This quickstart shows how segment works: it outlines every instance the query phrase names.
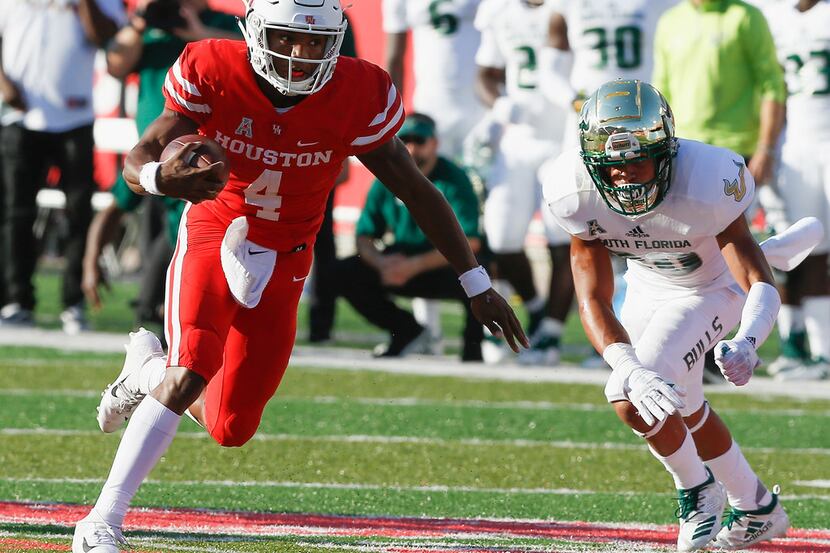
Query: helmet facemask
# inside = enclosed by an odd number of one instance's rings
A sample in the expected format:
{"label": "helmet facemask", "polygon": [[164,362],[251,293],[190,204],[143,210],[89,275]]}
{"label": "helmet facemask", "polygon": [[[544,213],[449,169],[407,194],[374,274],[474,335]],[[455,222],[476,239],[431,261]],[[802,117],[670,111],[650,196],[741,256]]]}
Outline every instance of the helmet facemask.
{"label": "helmet facemask", "polygon": [[[583,155],[583,161],[597,189],[605,201],[612,210],[625,216],[635,216],[649,212],[662,202],[671,183],[673,151],[668,142],[664,142],[641,147],[637,137],[628,132],[612,134],[606,142],[606,156]],[[654,164],[654,176],[646,182],[617,185],[612,182],[610,168],[651,159]]]}
{"label": "helmet facemask", "polygon": [[[639,216],[656,208],[665,197],[671,184],[673,159],[677,151],[673,115],[664,97],[652,85],[636,80],[618,80],[605,83],[586,100],[581,111],[579,127],[582,159],[597,190],[610,209],[625,216]],[[611,168],[651,159],[654,165],[654,175],[646,182],[615,184],[611,177]]]}
{"label": "helmet facemask", "polygon": [[[291,22],[273,22],[268,20],[249,5],[245,18],[245,25],[242,29],[249,51],[250,62],[255,72],[267,81],[281,93],[288,96],[313,94],[321,89],[332,76],[339,54],[347,24],[344,16],[338,11],[340,18],[337,25],[318,23],[314,16],[297,14]],[[326,40],[323,57],[319,59],[296,58],[292,55],[281,54],[270,49],[268,38],[269,31],[276,32],[287,32],[317,35]],[[294,65],[298,63],[316,65],[316,69],[308,76],[298,81],[293,78]],[[277,71],[275,62],[279,59],[285,60],[287,64],[287,74],[284,78]]]}

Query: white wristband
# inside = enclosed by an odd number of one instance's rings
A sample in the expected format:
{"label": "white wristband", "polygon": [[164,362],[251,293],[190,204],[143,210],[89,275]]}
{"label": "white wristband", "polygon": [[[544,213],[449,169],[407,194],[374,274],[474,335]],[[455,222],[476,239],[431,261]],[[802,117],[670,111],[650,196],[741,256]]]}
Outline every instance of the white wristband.
{"label": "white wristband", "polygon": [[465,272],[459,276],[459,281],[469,299],[490,289],[492,285],[490,278],[486,271],[481,265]]}
{"label": "white wristband", "polygon": [[631,344],[618,342],[609,345],[604,349],[602,356],[614,372],[618,373],[622,377],[625,382],[633,370],[643,368],[643,367],[636,355],[634,348]]}
{"label": "white wristband", "polygon": [[149,193],[155,195],[163,195],[159,190],[156,183],[156,177],[161,163],[153,161],[144,164],[141,169],[139,175],[139,184]]}
{"label": "white wristband", "polygon": [[781,302],[779,293],[775,287],[765,282],[756,282],[749,289],[742,313],[740,326],[734,338],[735,341],[746,339],[757,349],[767,338],[771,332],[776,321]]}

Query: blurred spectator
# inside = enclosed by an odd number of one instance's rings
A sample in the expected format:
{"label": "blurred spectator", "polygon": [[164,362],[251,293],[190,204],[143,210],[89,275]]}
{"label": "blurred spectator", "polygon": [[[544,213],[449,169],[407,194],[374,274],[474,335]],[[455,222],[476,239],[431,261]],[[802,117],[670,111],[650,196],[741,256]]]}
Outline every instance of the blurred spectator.
{"label": "blurred spectator", "polygon": [[[474,94],[475,70],[475,55],[480,41],[479,32],[473,24],[480,0],[383,0],[383,28],[386,33],[386,67],[398,89],[404,93],[404,61],[407,49],[407,31],[412,31],[414,67],[414,91],[413,106],[415,111],[428,115],[436,121],[441,155],[456,162],[461,160],[464,140],[485,110]],[[412,305],[416,319],[431,330],[431,353],[440,353],[442,349],[442,337],[439,302],[415,298]]]}
{"label": "blurred spectator", "polygon": [[[800,0],[796,2],[782,2],[767,8],[766,15],[777,46],[779,61],[784,68],[789,92],[787,103],[787,122],[777,183],[785,211],[783,224],[809,215],[819,218],[826,229],[830,229],[830,166],[826,153],[830,147],[830,3],[814,0]],[[830,240],[825,234],[825,239],[802,264],[787,274],[782,289],[783,304],[778,315],[778,327],[782,340],[781,355],[767,369],[778,378],[812,380],[827,378],[830,371],[830,280],[828,276],[828,255]]]}
{"label": "blurred spectator", "polygon": [[[551,303],[537,293],[529,260],[524,250],[526,236],[532,219],[541,203],[541,193],[537,173],[542,163],[560,153],[566,112],[547,100],[540,87],[541,73],[552,69],[538,66],[539,53],[545,45],[552,14],[541,0],[485,0],[479,9],[476,24],[481,32],[481,43],[475,59],[478,66],[477,89],[480,99],[492,109],[470,135],[471,151],[486,149],[493,154],[489,169],[479,168],[487,187],[483,222],[487,240],[497,266],[497,275],[509,283],[521,298],[529,316],[527,330],[532,348],[520,353],[519,361],[528,364],[556,364],[559,360],[559,347],[564,321],[573,299],[573,286],[568,258],[569,235],[555,224],[547,228],[549,249],[554,267]],[[498,355],[488,355],[488,362],[498,362]],[[486,159],[487,155],[472,155],[475,159]]]}
{"label": "blurred spectator", "polygon": [[43,183],[47,169],[54,163],[60,168],[62,186],[65,192],[68,235],[64,252],[66,261],[62,293],[64,331],[78,333],[85,325],[81,279],[84,240],[92,215],[91,199],[93,192],[93,110],[92,99],[93,67],[96,50],[111,39],[124,19],[123,0],[56,0],[48,2],[1,0],[0,5],[0,27],[1,41],[0,96],[12,110],[4,114],[0,158],[4,173],[2,181],[5,213],[2,237],[5,244],[3,265],[7,302],[0,312],[0,325],[32,325],[35,300],[33,277],[37,257],[33,226],[36,215],[36,193]]}
{"label": "blurred spectator", "polygon": [[[164,99],[162,92],[168,70],[175,62],[187,42],[210,38],[241,38],[235,16],[210,10],[206,0],[145,0],[139,3],[127,26],[119,31],[107,49],[107,67],[110,74],[117,78],[123,78],[132,73],[138,73],[139,81],[136,123],[139,135],[163,111]],[[179,220],[184,203],[174,198],[151,196],[139,196],[130,191],[120,174],[113,188],[114,204],[96,215],[90,228],[83,266],[83,289],[88,301],[95,307],[101,306],[101,297],[97,290],[102,281],[102,274],[98,264],[98,258],[104,245],[113,239],[124,213],[134,211],[139,205],[144,204],[142,229],[162,229],[156,233],[149,232],[148,245],[142,253],[144,274],[136,307],[136,324],[161,323],[166,269],[173,252]]]}
{"label": "blurred spectator", "polygon": [[730,149],[744,156],[757,183],[766,184],[772,176],[774,152],[783,123],[786,91],[782,70],[777,61],[774,42],[765,18],[759,9],[740,0],[685,0],[666,12],[658,22],[654,46],[655,58],[652,84],[663,93],[673,109],[679,136]]}
{"label": "blurred spectator", "polygon": [[[480,361],[483,330],[472,313],[466,295],[458,285],[457,276],[441,253],[436,250],[418,227],[406,207],[376,179],[371,188],[356,228],[358,255],[339,261],[335,270],[339,292],[370,322],[390,332],[390,341],[375,348],[374,355],[382,357],[395,357],[413,353],[424,353],[429,344],[429,331],[418,323],[412,314],[396,306],[391,295],[437,299],[456,299],[464,304],[466,319],[461,357],[465,361]],[[435,122],[425,114],[413,113],[407,117],[398,134],[420,169],[444,195],[452,208],[475,253],[480,248],[478,199],[465,172],[446,158],[439,156]],[[382,249],[375,244],[387,233],[394,235],[394,242]]]}
{"label": "blurred spectator", "polygon": [[[782,70],[777,60],[774,42],[765,17],[759,9],[740,0],[685,0],[666,12],[658,22],[654,45],[655,57],[652,84],[663,93],[673,109],[678,136],[730,149],[743,156],[758,186],[758,195],[762,195],[762,185],[769,183],[773,176],[776,147],[783,124],[786,89]],[[706,356],[704,378],[706,382],[724,382],[710,350]]]}
{"label": "blurred spectator", "polygon": [[[317,234],[314,246],[314,260],[310,285],[309,312],[309,341],[313,343],[328,342],[331,338],[331,333],[334,323],[336,299],[336,273],[331,269],[337,260],[334,232],[333,211],[336,186],[349,179],[349,161],[344,166],[327,201],[323,222]],[[349,22],[340,51],[342,56],[357,57],[353,28]]]}

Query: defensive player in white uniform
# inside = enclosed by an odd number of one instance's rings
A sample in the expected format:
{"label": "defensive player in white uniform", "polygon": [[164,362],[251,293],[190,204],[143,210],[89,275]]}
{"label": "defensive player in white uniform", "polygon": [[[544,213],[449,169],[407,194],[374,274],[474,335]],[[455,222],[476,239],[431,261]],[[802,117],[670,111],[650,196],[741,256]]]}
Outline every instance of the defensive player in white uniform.
{"label": "defensive player in white uniform", "polygon": [[536,292],[529,262],[524,250],[525,239],[532,217],[540,206],[541,196],[536,174],[543,161],[559,153],[565,112],[547,101],[539,87],[538,55],[546,40],[550,13],[543,0],[483,0],[475,24],[481,31],[481,45],[476,56],[479,98],[492,109],[475,134],[483,128],[490,128],[490,146],[494,155],[485,179],[487,190],[484,211],[484,229],[501,277],[508,281],[523,300],[530,315],[528,330],[532,348],[520,355],[520,362],[550,364],[558,362],[559,354],[558,346],[564,320],[572,302],[573,288],[568,259],[568,235],[556,227],[548,236],[554,266],[548,305]]}
{"label": "defensive player in white uniform", "polygon": [[[407,44],[407,31],[412,30],[415,85],[413,103],[415,111],[429,115],[435,120],[438,131],[440,154],[455,161],[461,160],[464,139],[484,113],[484,107],[475,96],[474,87],[476,70],[474,58],[480,42],[479,31],[473,26],[480,0],[382,0],[383,28],[387,34],[386,47],[386,67],[398,90],[404,91],[404,62]],[[442,338],[439,301],[414,298],[412,306],[416,320],[430,330],[432,353],[442,353]]]}
{"label": "defensive player in white uniform", "polygon": [[[781,164],[777,182],[780,195],[784,201],[787,219],[792,221],[805,216],[816,216],[827,228],[830,223],[830,161],[827,154],[830,149],[830,2],[814,0],[777,2],[765,10],[781,64],[785,70],[789,95],[787,102],[787,125],[785,130]],[[802,265],[787,275],[783,305],[778,320],[784,353],[769,369],[783,379],[826,379],[830,370],[830,280],[828,276],[828,256],[830,241],[825,240]],[[805,328],[812,359],[806,359],[807,352],[803,342]]]}
{"label": "defensive player in white uniform", "polygon": [[464,139],[484,112],[484,108],[475,96],[474,87],[476,70],[474,59],[480,42],[479,31],[473,26],[480,0],[382,0],[383,28],[387,36],[387,68],[398,90],[403,90],[403,66],[406,49],[406,33],[411,29],[413,37],[415,85],[413,103],[415,111],[427,114],[436,121],[440,140],[440,154],[454,160],[460,159]]}
{"label": "defensive player in white uniform", "polygon": [[[748,464],[724,423],[705,401],[702,384],[703,356],[713,346],[724,377],[735,385],[746,385],[759,362],[756,351],[772,330],[780,301],[768,264],[748,228],[744,214],[754,195],[754,182],[739,154],[698,142],[675,139],[672,112],[662,95],[649,84],[638,81],[614,81],[604,84],[586,100],[579,119],[580,148],[563,152],[548,175],[556,177],[543,182],[545,199],[554,218],[572,235],[571,256],[580,313],[587,336],[613,370],[604,392],[620,418],[648,443],[651,451],[672,476],[679,493],[680,528],[677,545],[680,551],[694,551],[715,539],[718,547],[737,549],[783,534],[790,524],[778,501],[777,492],[770,493]],[[612,311],[613,280],[610,252],[627,258],[627,293],[619,320]],[[723,528],[720,522],[727,497],[732,509]],[[732,340],[724,339],[739,322],[739,330]]]}

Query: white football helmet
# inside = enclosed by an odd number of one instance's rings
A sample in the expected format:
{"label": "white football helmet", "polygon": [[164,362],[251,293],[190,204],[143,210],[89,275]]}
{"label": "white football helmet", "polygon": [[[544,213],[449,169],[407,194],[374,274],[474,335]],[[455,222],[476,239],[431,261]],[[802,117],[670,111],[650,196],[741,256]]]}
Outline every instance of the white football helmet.
{"label": "white football helmet", "polygon": [[[250,62],[255,72],[285,95],[311,94],[320,90],[332,76],[339,54],[347,24],[341,5],[339,0],[243,0],[246,6],[245,25],[240,25],[248,47]],[[270,50],[267,38],[268,29],[305,33],[325,36],[328,40],[325,56],[319,60],[297,58],[292,55],[283,55]],[[317,69],[308,77],[300,81],[292,80],[292,63],[317,64]],[[274,68],[274,58],[280,58],[288,61],[288,75],[282,78]]]}

